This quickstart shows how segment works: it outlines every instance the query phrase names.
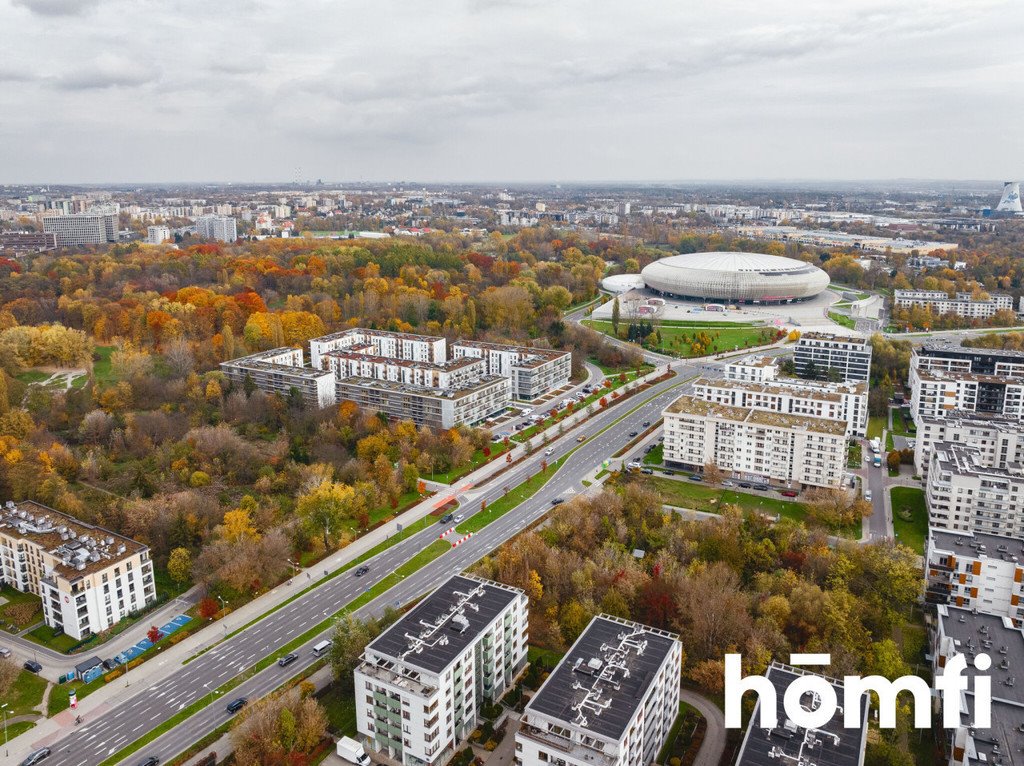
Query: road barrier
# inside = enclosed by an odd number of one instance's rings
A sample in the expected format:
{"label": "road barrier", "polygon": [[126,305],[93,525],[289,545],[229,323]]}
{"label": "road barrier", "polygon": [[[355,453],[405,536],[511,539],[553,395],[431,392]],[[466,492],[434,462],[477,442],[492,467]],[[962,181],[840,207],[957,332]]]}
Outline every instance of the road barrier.
{"label": "road barrier", "polygon": [[459,539],[452,542],[452,548],[457,547],[470,539],[473,535],[475,534],[471,532]]}
{"label": "road barrier", "polygon": [[456,530],[454,526],[439,534],[439,539],[443,539],[444,538]]}

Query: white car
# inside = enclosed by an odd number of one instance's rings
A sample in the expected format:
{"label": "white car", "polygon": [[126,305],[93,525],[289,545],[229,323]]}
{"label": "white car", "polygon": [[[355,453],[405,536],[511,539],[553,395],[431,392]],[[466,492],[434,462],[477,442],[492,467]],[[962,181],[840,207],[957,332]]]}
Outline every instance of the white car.
{"label": "white car", "polygon": [[554,451],[554,449],[552,448],[548,448],[544,453],[545,456],[549,456],[553,455]]}
{"label": "white car", "polygon": [[867,502],[872,500],[872,492],[869,488],[864,491],[864,498]]}
{"label": "white car", "polygon": [[5,647],[0,647],[0,657],[5,658],[10,658],[11,654],[10,650]]}
{"label": "white car", "polygon": [[461,522],[464,518],[464,514],[456,514],[453,519],[453,522],[457,524],[457,523]]}

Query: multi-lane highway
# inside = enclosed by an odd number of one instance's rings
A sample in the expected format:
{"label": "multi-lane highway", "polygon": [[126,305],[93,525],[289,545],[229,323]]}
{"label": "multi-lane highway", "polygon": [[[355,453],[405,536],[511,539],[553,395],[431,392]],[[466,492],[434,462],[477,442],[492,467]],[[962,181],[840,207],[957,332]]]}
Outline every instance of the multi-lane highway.
{"label": "multi-lane highway", "polygon": [[[441,529],[435,525],[407,539],[369,560],[370,572],[360,579],[345,573],[326,582],[184,666],[170,676],[142,688],[126,688],[126,698],[107,712],[95,715],[52,745],[53,755],[46,761],[55,766],[95,766],[198,700],[208,696],[213,702],[125,760],[130,763],[150,755],[168,759],[229,719],[225,706],[227,700],[215,697],[217,688],[333,615],[366,590],[436,540]],[[628,433],[639,429],[643,421],[656,419],[664,407],[678,395],[681,383],[698,372],[694,365],[676,365],[677,377],[659,384],[620,405],[602,410],[552,444],[554,453],[548,457],[538,451],[504,473],[466,493],[461,510],[467,517],[480,510],[481,500],[489,504],[503,496],[505,486],[514,487],[539,470],[542,459],[552,463],[571,452],[549,482],[529,500],[497,519],[457,548],[453,548],[357,612],[377,612],[387,604],[404,604],[426,592],[449,575],[462,570],[542,516],[556,497],[568,498],[581,488],[580,478],[629,441]],[[299,649],[300,659],[283,670],[274,664],[227,693],[228,700],[243,695],[253,699],[269,692],[313,663],[310,646],[329,634],[328,630]],[[589,437],[581,445],[575,440],[580,434]]]}

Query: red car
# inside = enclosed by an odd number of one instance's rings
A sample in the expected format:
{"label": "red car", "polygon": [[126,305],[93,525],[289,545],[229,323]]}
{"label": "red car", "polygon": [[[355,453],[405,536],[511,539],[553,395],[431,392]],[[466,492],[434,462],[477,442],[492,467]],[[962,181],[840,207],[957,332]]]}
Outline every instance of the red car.
{"label": "red car", "polygon": [[788,497],[795,497],[799,494],[797,490],[788,489],[780,490],[780,495]]}

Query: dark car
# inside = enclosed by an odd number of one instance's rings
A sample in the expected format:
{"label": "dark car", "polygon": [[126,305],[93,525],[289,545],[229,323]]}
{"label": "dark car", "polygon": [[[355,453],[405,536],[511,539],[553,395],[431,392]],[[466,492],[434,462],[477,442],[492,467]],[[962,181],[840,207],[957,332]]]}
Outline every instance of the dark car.
{"label": "dark car", "polygon": [[648,445],[645,449],[645,453],[649,453],[654,449],[656,445],[651,444],[653,445]]}
{"label": "dark car", "polygon": [[441,517],[440,522],[443,524],[451,522],[454,518],[454,513],[448,513]]}
{"label": "dark car", "polygon": [[42,666],[37,662],[33,660],[28,660],[23,665],[24,669],[29,671],[33,673],[38,673],[42,670]]}
{"label": "dark car", "polygon": [[641,474],[649,475],[653,475],[654,471],[650,468],[644,468],[642,469],[641,470]]}
{"label": "dark car", "polygon": [[239,712],[246,705],[248,701],[246,697],[239,697],[229,703],[226,707],[227,711],[232,714]]}
{"label": "dark car", "polygon": [[103,667],[107,670],[115,670],[119,663],[116,659],[111,658],[109,659],[103,660]]}
{"label": "dark car", "polygon": [[699,482],[703,481],[703,477],[697,474],[691,474],[687,477],[690,481]]}
{"label": "dark car", "polygon": [[754,490],[761,491],[766,491],[770,489],[769,485],[759,483],[757,484],[753,484],[752,487]]}
{"label": "dark car", "polygon": [[738,482],[738,487],[746,489],[750,489],[752,487],[751,483],[747,482]]}
{"label": "dark car", "polygon": [[651,423],[650,421],[644,421],[643,423],[643,427],[645,428],[650,427]]}
{"label": "dark car", "polygon": [[629,433],[630,438],[631,437],[635,437],[638,436],[638,432],[637,431],[633,431]]}
{"label": "dark car", "polygon": [[159,762],[159,758],[155,756],[150,756],[139,763],[138,766],[158,766]]}
{"label": "dark car", "polygon": [[279,667],[285,667],[292,663],[298,659],[298,655],[295,653],[290,653],[283,656],[278,659],[277,663]]}
{"label": "dark car", "polygon": [[564,502],[564,498],[555,498],[551,500],[551,505],[554,506],[561,504]]}
{"label": "dark car", "polygon": [[797,497],[799,493],[795,490],[790,489],[780,490],[780,495],[787,497]]}
{"label": "dark car", "polygon": [[31,753],[21,762],[21,766],[33,766],[48,757],[51,753],[51,748],[45,747]]}
{"label": "dark car", "polygon": [[355,577],[361,577],[370,571],[370,567],[366,565],[362,565],[355,570]]}

